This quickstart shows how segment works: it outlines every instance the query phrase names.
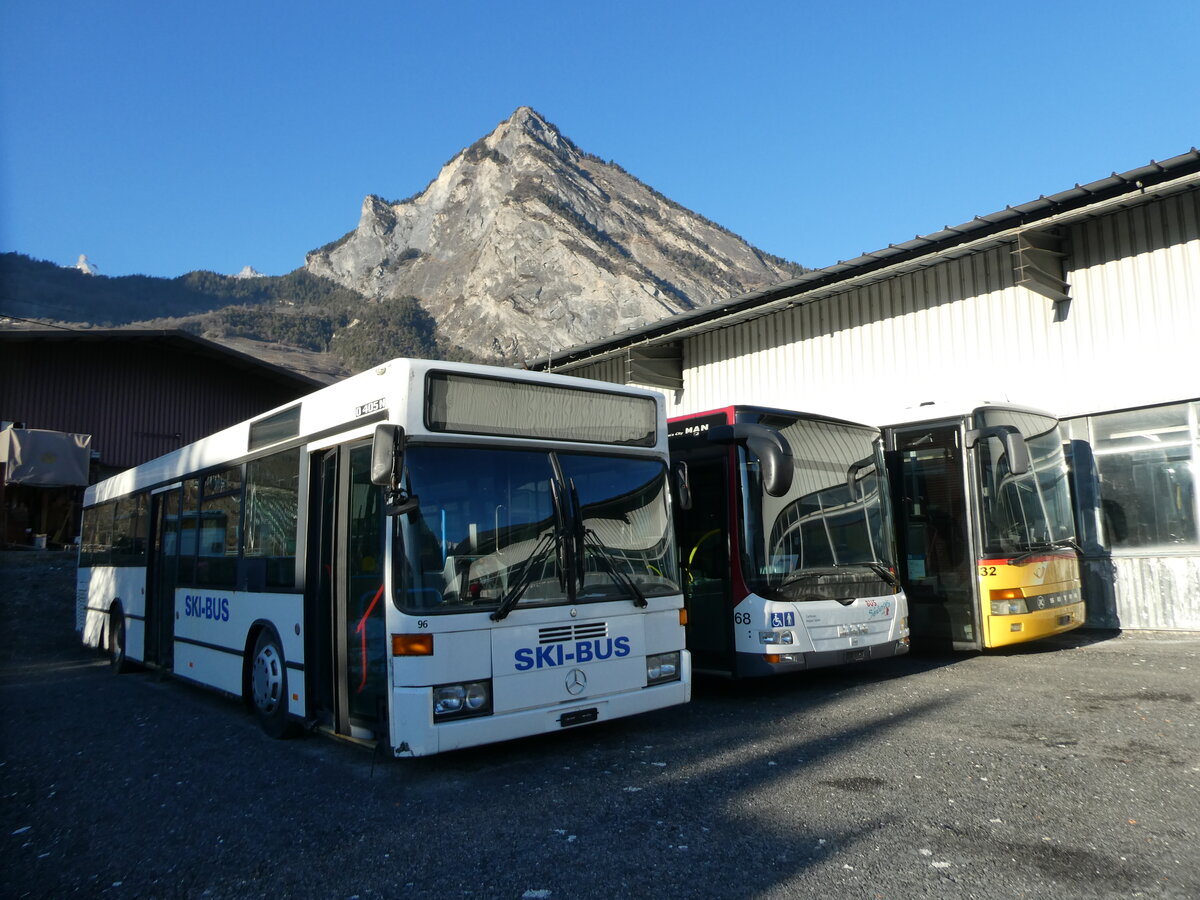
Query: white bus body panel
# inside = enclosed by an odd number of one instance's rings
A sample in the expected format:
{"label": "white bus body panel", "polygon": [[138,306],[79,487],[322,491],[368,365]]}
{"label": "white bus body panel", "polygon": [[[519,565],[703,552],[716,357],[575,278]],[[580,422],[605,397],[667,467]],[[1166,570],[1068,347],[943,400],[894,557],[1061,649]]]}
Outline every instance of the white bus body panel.
{"label": "white bus body panel", "polygon": [[[243,692],[242,678],[244,659],[253,654],[254,648],[247,646],[250,631],[257,623],[268,623],[275,629],[281,641],[285,663],[304,665],[303,595],[291,593],[255,593],[187,587],[175,590],[174,662],[173,669],[177,676],[238,696]],[[289,712],[298,716],[305,715],[303,673],[291,667],[288,674]]]}
{"label": "white bus body panel", "polygon": [[146,569],[137,567],[98,566],[78,570],[76,584],[77,623],[82,619],[82,642],[88,647],[103,648],[107,637],[110,610],[115,602],[120,601],[125,618],[126,642],[126,657],[139,662],[144,658],[145,636],[145,587]]}
{"label": "white bus body panel", "polygon": [[[603,721],[690,701],[691,667],[677,607],[644,612],[625,601],[588,606],[574,619],[564,619],[567,607],[514,611],[504,623],[491,623],[487,614],[431,619],[430,626],[459,627],[470,622],[479,630],[434,632],[434,654],[430,657],[397,657],[393,659],[391,744],[397,755],[421,755],[563,730],[562,716],[577,711],[595,711],[590,721]],[[492,683],[492,711],[490,715],[433,723],[432,686],[489,679]],[[646,687],[646,655],[679,651],[679,681]]]}
{"label": "white bus body panel", "polygon": [[[778,670],[816,668],[854,660],[862,650],[883,650],[883,654],[863,653],[862,658],[898,655],[909,650],[908,608],[905,593],[901,592],[877,597],[857,598],[846,606],[835,600],[796,602],[770,601],[752,592],[734,610],[735,622],[750,623],[734,625],[735,653],[740,657],[761,659],[767,655],[806,655],[807,659],[780,662]],[[780,637],[775,643],[762,641],[762,632],[770,632]],[[791,643],[784,643],[784,636],[791,634]]]}

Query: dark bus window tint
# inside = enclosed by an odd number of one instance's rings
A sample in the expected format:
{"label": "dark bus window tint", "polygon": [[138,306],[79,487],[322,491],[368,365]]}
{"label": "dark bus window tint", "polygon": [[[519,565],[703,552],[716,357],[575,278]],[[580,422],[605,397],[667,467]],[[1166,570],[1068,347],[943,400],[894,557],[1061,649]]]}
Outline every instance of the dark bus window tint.
{"label": "dark bus window tint", "polygon": [[179,538],[180,543],[179,564],[179,584],[196,584],[196,555],[199,542],[200,526],[199,499],[200,491],[199,480],[194,478],[183,481],[182,504]]}
{"label": "dark bus window tint", "polygon": [[111,561],[113,565],[132,566],[144,566],[146,562],[146,542],[148,521],[146,513],[146,497],[142,494],[117,500],[114,519]]}
{"label": "dark bus window tint", "polygon": [[248,463],[246,468],[245,491],[245,513],[242,585],[251,590],[294,586],[299,484],[299,449],[293,449]]}
{"label": "dark bus window tint", "polygon": [[115,503],[107,503],[98,508],[95,538],[95,557],[92,565],[111,565]]}
{"label": "dark bus window tint", "polygon": [[114,505],[110,503],[84,509],[82,524],[80,562],[80,566],[94,566],[108,564],[110,556]]}
{"label": "dark bus window tint", "polygon": [[196,584],[212,587],[234,588],[236,584],[241,508],[241,468],[228,469],[204,477],[197,525]]}
{"label": "dark bus window tint", "polygon": [[299,432],[300,405],[291,408],[256,422],[251,423],[249,433],[249,450],[255,450],[297,436]]}

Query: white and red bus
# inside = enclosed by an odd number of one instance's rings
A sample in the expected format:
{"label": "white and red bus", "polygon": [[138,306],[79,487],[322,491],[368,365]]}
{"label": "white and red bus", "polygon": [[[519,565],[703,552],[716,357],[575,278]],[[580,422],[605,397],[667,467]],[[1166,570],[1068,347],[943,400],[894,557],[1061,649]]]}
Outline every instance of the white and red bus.
{"label": "white and red bus", "polygon": [[560,376],[428,361],[394,360],[87,488],[77,587],[77,625],[86,644],[108,650],[118,671],[133,661],[244,699],[269,734],[282,735],[299,725],[384,744],[396,755],[418,755],[559,730],[688,701],[690,669],[672,524],[664,402],[656,393]]}
{"label": "white and red bus", "polygon": [[748,406],[735,406],[669,420],[670,446],[680,502],[675,518],[688,617],[687,644],[696,668],[741,677],[803,670],[899,655],[909,651],[908,606],[897,576],[880,430],[816,415]]}

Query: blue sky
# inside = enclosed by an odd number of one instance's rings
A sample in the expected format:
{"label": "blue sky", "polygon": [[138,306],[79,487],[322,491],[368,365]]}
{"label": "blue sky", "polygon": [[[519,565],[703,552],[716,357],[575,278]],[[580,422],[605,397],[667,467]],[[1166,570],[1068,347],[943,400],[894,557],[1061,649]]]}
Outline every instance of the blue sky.
{"label": "blue sky", "polygon": [[0,248],[67,265],[86,253],[103,274],[176,276],[198,268],[230,274],[249,264],[269,275],[301,267],[306,253],[355,227],[364,195],[404,198],[424,188],[444,163],[523,105],[533,106],[585,151],[616,162],[659,192],[739,234],[764,251],[817,267],[1185,151],[1200,143],[1200,3],[1022,2],[680,2],[352,2],[77,2],[0,0]]}

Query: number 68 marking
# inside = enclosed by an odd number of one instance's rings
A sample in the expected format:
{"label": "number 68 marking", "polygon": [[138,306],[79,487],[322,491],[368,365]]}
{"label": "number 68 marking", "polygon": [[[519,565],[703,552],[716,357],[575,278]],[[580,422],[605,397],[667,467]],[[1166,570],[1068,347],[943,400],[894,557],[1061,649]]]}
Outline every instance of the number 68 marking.
{"label": "number 68 marking", "polygon": [[747,612],[739,612],[735,614],[734,619],[735,625],[750,625],[752,622],[751,614]]}

